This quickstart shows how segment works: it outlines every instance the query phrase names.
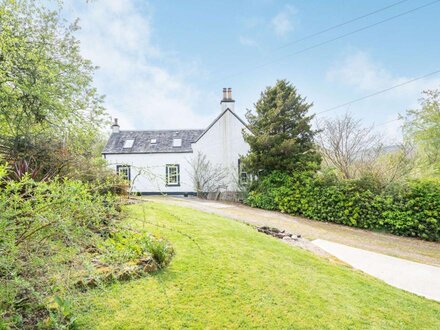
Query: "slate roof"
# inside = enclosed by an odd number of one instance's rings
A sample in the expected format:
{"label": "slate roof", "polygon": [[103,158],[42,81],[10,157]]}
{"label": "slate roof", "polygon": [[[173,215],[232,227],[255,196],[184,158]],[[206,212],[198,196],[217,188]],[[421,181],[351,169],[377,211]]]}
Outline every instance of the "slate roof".
{"label": "slate roof", "polygon": [[[102,153],[103,154],[122,154],[145,153],[177,153],[192,152],[191,144],[196,142],[227,112],[231,112],[244,126],[248,128],[247,124],[234,112],[227,107],[206,129],[194,129],[190,130],[186,129],[180,130],[159,130],[137,131],[121,131],[118,133],[112,133]],[[126,140],[134,140],[133,146],[130,148],[123,148],[124,144]],[[173,139],[181,139],[182,143],[181,147],[173,147]],[[156,138],[156,143],[152,145],[151,140]]]}
{"label": "slate roof", "polygon": [[[179,130],[159,130],[137,131],[121,131],[118,133],[112,133],[102,153],[105,154],[121,154],[144,153],[167,153],[192,152],[191,143],[196,141],[199,136],[206,130],[203,129],[185,130]],[[123,148],[124,144],[126,140],[134,140],[133,146],[130,148]],[[181,139],[182,143],[181,147],[173,147],[173,139]],[[152,145],[151,140],[156,138],[156,143]]]}

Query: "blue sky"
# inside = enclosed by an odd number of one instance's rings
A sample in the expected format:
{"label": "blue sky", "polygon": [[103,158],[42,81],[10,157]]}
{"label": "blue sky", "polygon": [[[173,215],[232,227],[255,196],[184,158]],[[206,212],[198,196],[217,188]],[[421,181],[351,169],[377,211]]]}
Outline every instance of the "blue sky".
{"label": "blue sky", "polygon": [[[293,42],[313,33],[395,3],[399,0],[374,1],[322,0],[304,1],[246,0],[238,1],[189,1],[97,0],[93,1],[67,0],[65,10],[67,19],[79,18],[82,29],[78,33],[84,55],[100,67],[96,75],[95,82],[101,93],[106,95],[106,107],[111,115],[120,119],[122,129],[179,128],[204,128],[220,112],[221,87],[231,87],[236,101],[236,110],[241,116],[256,101],[264,88],[275,83],[277,79],[286,79],[292,82],[301,94],[314,103],[313,112],[318,112],[439,69],[440,40],[440,2],[355,34],[293,56],[298,51],[433,1],[407,0],[381,12],[301,42]],[[435,75],[378,96],[317,116],[319,118],[339,116],[348,110],[367,125],[383,123],[397,118],[397,114],[416,106],[421,90],[440,87],[440,75]],[[400,137],[398,120],[377,127],[388,139],[396,139]]]}

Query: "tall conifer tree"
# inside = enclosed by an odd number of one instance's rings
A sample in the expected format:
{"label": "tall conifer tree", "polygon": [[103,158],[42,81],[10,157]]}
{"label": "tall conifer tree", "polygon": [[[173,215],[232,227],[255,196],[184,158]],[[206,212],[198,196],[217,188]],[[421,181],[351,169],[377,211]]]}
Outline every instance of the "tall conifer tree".
{"label": "tall conifer tree", "polygon": [[310,170],[317,167],[320,161],[320,156],[315,147],[314,140],[315,131],[310,126],[314,115],[307,114],[313,103],[307,103],[305,98],[298,93],[295,87],[285,80],[278,80],[275,86],[266,88],[255,105],[255,113],[249,110],[246,115],[251,133],[244,133],[245,140],[250,144],[250,151],[243,161],[249,171],[255,174],[264,175],[276,170],[286,172]]}

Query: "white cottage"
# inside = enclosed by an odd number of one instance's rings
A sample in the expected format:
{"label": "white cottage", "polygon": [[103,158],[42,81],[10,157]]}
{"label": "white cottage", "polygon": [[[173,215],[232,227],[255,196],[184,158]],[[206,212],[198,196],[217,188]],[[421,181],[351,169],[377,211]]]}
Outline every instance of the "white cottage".
{"label": "white cottage", "polygon": [[144,195],[159,194],[181,195],[195,194],[195,190],[192,180],[192,172],[191,161],[200,154],[205,156],[215,166],[220,166],[228,171],[228,177],[223,181],[225,191],[237,191],[237,179],[245,180],[247,176],[240,168],[240,157],[246,155],[249,149],[248,144],[244,141],[242,131],[248,130],[245,123],[234,111],[235,102],[232,98],[231,88],[224,88],[220,114],[206,129],[156,130],[139,131],[135,130],[126,131],[120,129],[116,118],[112,128],[112,133],[102,153],[110,168],[129,179],[131,183],[131,190]]}

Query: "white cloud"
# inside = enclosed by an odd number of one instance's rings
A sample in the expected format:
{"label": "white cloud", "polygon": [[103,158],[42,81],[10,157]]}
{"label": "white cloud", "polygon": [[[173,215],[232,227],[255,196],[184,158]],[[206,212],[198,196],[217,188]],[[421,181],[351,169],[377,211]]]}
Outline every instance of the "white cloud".
{"label": "white cloud", "polygon": [[276,35],[280,37],[284,36],[290,32],[294,30],[295,26],[294,17],[296,13],[296,9],[290,5],[286,5],[283,10],[276,15],[271,21],[271,25]]}
{"label": "white cloud", "polygon": [[248,37],[240,36],[239,35],[239,40],[240,44],[244,45],[245,46],[253,47],[257,46],[257,42],[253,39]]}
{"label": "white cloud", "polygon": [[[418,101],[423,90],[437,88],[440,86],[440,79],[437,75],[428,78],[415,81],[377,95],[362,101],[352,104],[350,111],[364,119],[365,123],[374,122],[381,125],[376,129],[383,133],[388,140],[395,140],[401,138],[401,122],[397,120],[399,113],[403,114],[408,109],[418,107]],[[327,72],[326,77],[328,81],[334,84],[346,87],[345,98],[341,103],[364,96],[401,84],[416,78],[415,76],[407,76],[394,74],[383,65],[372,58],[367,52],[357,51],[346,56],[342,59],[334,64]],[[420,72],[421,76],[428,72]]]}
{"label": "white cloud", "polygon": [[[106,106],[111,116],[120,118],[121,129],[178,128],[193,128],[204,127],[211,118],[207,118],[195,112],[197,104],[200,100],[200,94],[195,88],[186,82],[189,78],[196,71],[192,66],[190,70],[179,67],[178,60],[171,55],[154,44],[152,40],[153,31],[152,27],[151,8],[144,2],[132,0],[111,0],[91,2],[86,5],[82,2],[71,0],[67,2],[66,10],[69,17],[79,17],[81,29],[78,35],[84,56],[100,67],[96,75],[95,82],[100,92],[106,94]],[[172,72],[161,65],[155,64],[158,60],[172,62],[178,73]]]}
{"label": "white cloud", "polygon": [[367,53],[359,51],[344,58],[344,59],[332,67],[327,73],[328,80],[353,86],[362,90],[368,91],[374,89],[381,89],[393,79],[390,73],[370,58]]}
{"label": "white cloud", "polygon": [[263,18],[261,17],[257,17],[253,16],[251,17],[243,17],[241,21],[243,25],[246,29],[254,29],[259,27],[265,23]]}
{"label": "white cloud", "polygon": [[376,127],[376,130],[385,137],[385,144],[390,145],[396,144],[402,141],[402,121],[397,119],[399,118],[398,114],[393,114],[395,115],[388,116],[387,120],[381,125]]}
{"label": "white cloud", "polygon": [[[336,63],[327,71],[326,76],[328,81],[334,82],[353,87],[361,91],[368,92],[374,92],[407,82],[416,77],[397,75],[392,73],[381,64],[373,59],[368,53],[361,51],[357,51],[346,56],[340,61]],[[397,88],[385,94],[393,97],[409,97],[417,100],[422,90],[429,88],[435,88],[440,82],[439,77],[431,77],[433,78],[422,79],[406,85]],[[421,75],[426,72],[420,72]]]}

